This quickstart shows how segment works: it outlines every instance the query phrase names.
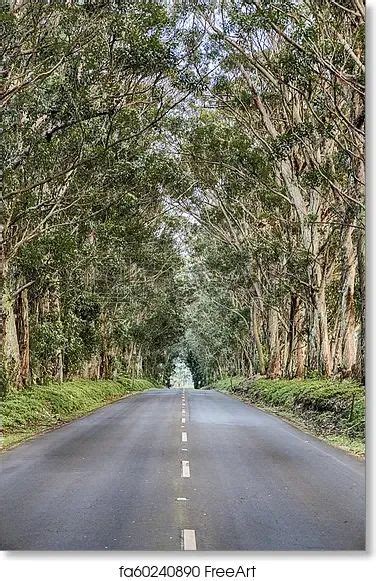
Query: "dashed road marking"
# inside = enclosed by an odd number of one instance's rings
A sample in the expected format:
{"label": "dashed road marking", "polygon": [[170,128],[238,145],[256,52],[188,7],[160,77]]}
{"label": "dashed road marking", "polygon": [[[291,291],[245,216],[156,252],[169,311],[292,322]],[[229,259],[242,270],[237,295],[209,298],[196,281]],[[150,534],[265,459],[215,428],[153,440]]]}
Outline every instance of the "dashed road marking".
{"label": "dashed road marking", "polygon": [[187,434],[186,432],[182,432],[182,442],[187,442]]}
{"label": "dashed road marking", "polygon": [[190,470],[189,461],[185,460],[182,460],[181,463],[181,477],[184,478],[190,478]]}
{"label": "dashed road marking", "polygon": [[185,418],[182,418],[182,423],[185,424]]}
{"label": "dashed road marking", "polygon": [[197,550],[196,537],[195,530],[189,529],[184,529],[182,532],[182,549],[185,551],[189,550],[193,551]]}

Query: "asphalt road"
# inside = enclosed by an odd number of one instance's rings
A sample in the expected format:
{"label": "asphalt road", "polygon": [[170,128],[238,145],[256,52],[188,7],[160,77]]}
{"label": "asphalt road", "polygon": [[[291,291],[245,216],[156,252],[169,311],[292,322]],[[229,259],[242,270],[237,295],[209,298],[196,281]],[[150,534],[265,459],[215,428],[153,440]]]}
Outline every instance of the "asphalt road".
{"label": "asphalt road", "polygon": [[83,418],[40,436],[0,455],[0,549],[5,550],[181,550],[362,550],[365,544],[365,486],[364,463],[296,429],[279,419],[230,397],[211,391],[167,390],[150,391],[124,399]]}

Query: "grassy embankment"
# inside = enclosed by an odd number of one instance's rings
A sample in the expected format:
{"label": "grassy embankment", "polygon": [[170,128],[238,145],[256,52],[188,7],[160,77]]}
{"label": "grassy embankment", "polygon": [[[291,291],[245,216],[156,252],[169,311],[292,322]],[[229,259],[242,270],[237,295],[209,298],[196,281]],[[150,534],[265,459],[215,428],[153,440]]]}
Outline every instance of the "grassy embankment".
{"label": "grassy embankment", "polygon": [[290,380],[245,379],[241,377],[234,377],[221,379],[209,387],[229,392],[245,401],[263,409],[278,414],[301,428],[309,431],[331,443],[358,455],[363,455],[365,450],[365,389],[355,382],[320,379]]}
{"label": "grassy embankment", "polygon": [[53,383],[43,386],[38,386],[18,391],[11,391],[0,404],[1,411],[0,416],[3,428],[3,447],[9,447],[47,429],[82,416],[106,404],[121,398],[126,395],[146,390],[157,386],[151,380],[141,379],[119,378],[115,381],[111,380],[78,380],[66,382],[59,384]]}

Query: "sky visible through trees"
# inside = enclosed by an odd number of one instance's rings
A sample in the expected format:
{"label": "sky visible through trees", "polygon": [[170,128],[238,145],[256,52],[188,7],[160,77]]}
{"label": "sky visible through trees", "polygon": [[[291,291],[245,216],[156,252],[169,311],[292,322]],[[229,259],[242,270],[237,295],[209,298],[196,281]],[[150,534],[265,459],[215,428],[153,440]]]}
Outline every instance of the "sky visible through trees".
{"label": "sky visible through trees", "polygon": [[155,0],[49,1],[14,0],[3,9],[3,136],[4,186],[1,205],[1,390],[20,388],[33,384],[77,378],[112,378],[119,374],[168,381],[174,371],[188,365],[196,388],[227,375],[297,378],[322,376],[364,380],[365,302],[364,36],[366,7],[362,0],[321,1],[249,0],[159,2]]}
{"label": "sky visible through trees", "polygon": [[192,375],[191,371],[184,360],[177,358],[174,362],[174,370],[170,378],[170,383],[171,387],[178,388],[192,388],[194,387]]}

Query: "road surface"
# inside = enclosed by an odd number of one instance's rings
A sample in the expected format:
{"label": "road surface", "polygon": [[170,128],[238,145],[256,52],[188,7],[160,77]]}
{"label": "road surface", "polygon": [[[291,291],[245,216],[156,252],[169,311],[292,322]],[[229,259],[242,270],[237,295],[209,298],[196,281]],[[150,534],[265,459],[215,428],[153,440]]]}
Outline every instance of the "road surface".
{"label": "road surface", "polygon": [[247,550],[362,550],[365,544],[364,463],[321,442],[277,418],[228,396],[212,391],[166,389],[149,391],[123,399],[92,414],[38,437],[0,455],[0,544],[2,550]]}

